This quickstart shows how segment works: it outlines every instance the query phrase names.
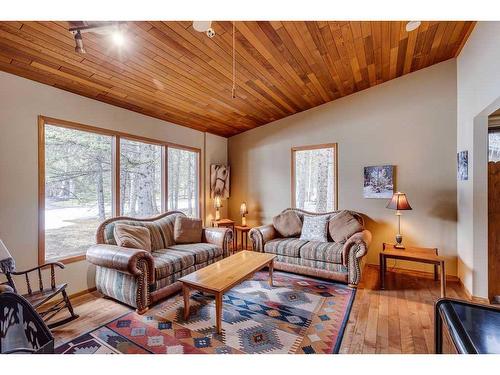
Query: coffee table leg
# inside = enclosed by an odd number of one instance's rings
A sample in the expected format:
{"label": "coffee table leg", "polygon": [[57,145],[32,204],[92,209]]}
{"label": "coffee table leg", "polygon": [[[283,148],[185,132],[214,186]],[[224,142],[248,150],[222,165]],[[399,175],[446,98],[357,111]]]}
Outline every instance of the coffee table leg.
{"label": "coffee table leg", "polygon": [[269,269],[269,285],[272,286],[273,286],[273,272],[274,264],[274,260],[275,259],[271,260],[268,267]]}
{"label": "coffee table leg", "polygon": [[183,291],[184,305],[184,320],[187,320],[189,316],[190,308],[190,303],[189,298],[190,300],[190,289],[187,285],[183,283],[182,287]]}
{"label": "coffee table leg", "polygon": [[223,294],[221,293],[216,293],[215,296],[216,317],[216,332],[221,335],[222,327],[222,298]]}

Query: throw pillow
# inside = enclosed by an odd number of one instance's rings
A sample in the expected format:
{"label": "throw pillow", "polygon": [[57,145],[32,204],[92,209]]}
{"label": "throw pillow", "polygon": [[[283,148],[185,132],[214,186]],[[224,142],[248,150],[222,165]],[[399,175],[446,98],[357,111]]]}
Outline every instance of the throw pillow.
{"label": "throw pillow", "polygon": [[315,216],[310,216],[304,215],[304,221],[302,231],[300,238],[301,240],[310,241],[328,242],[327,235],[327,224],[329,215]]}
{"label": "throw pillow", "polygon": [[189,218],[184,216],[178,215],[175,220],[174,229],[174,240],[176,244],[200,243],[202,239],[202,220],[200,219]]}
{"label": "throw pillow", "polygon": [[130,248],[140,249],[148,251],[151,251],[151,240],[150,233],[149,229],[145,227],[139,226],[130,225],[121,223],[117,223],[114,227],[114,234],[115,240],[118,246]]}
{"label": "throw pillow", "polygon": [[354,234],[360,232],[364,229],[361,223],[357,219],[357,218],[347,211],[342,211],[330,219],[329,226],[329,233],[334,242],[340,243],[344,242]]}
{"label": "throw pillow", "polygon": [[297,237],[301,234],[302,226],[302,222],[298,214],[294,211],[287,211],[278,215],[273,218],[273,225],[276,230],[283,237]]}

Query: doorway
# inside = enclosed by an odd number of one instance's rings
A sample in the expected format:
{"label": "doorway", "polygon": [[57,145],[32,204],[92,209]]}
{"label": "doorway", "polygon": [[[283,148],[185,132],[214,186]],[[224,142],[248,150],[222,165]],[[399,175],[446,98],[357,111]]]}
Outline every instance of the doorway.
{"label": "doorway", "polygon": [[488,296],[491,303],[500,303],[500,109],[491,114],[488,118]]}

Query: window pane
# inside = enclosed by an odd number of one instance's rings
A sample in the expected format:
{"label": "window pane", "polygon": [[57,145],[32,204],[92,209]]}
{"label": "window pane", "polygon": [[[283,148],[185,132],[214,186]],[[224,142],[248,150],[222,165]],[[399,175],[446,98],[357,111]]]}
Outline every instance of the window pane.
{"label": "window pane", "polygon": [[59,259],[77,255],[84,254],[89,246],[95,242],[95,234],[98,224],[111,215],[112,193],[111,171],[112,137],[88,132],[64,128],[50,125],[45,125],[45,259]]}
{"label": "window pane", "polygon": [[500,131],[494,131],[489,133],[489,161],[495,162],[500,161]]}
{"label": "window pane", "polygon": [[137,217],[148,217],[157,215],[161,212],[162,204],[161,206],[162,196],[161,190],[162,172],[162,165],[161,158],[162,146],[124,139],[120,139],[120,211],[122,215]]}
{"label": "window pane", "polygon": [[332,147],[326,148],[309,150],[295,151],[295,197],[296,207],[313,212],[328,212],[334,210],[334,178],[334,151]]}
{"label": "window pane", "polygon": [[169,147],[168,150],[168,209],[181,211],[192,217],[199,217],[199,201],[198,160],[198,152]]}

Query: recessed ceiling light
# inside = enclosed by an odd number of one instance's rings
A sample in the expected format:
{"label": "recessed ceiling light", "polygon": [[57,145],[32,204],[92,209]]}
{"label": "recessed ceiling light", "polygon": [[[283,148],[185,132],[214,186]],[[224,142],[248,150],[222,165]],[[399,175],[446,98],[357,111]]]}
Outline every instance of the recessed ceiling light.
{"label": "recessed ceiling light", "polygon": [[416,29],[421,25],[421,21],[411,21],[406,24],[406,31],[409,32],[410,32]]}

